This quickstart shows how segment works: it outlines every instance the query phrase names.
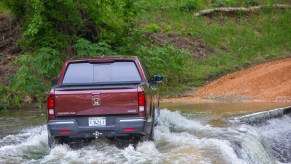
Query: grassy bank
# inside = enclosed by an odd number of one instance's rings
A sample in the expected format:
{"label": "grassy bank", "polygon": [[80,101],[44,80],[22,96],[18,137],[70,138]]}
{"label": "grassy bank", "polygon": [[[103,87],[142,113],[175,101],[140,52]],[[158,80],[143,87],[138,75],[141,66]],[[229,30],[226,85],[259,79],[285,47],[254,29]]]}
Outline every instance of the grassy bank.
{"label": "grassy bank", "polygon": [[[266,7],[259,12],[253,13],[246,13],[224,14],[218,13],[209,17],[207,16],[198,17],[192,16],[198,11],[205,8],[218,7],[213,4],[196,1],[196,5],[192,6],[188,4],[195,1],[173,1],[169,4],[168,1],[150,1],[145,8],[146,12],[140,16],[139,21],[142,26],[141,28],[146,30],[153,35],[164,36],[171,35],[177,38],[186,38],[186,42],[180,39],[180,43],[176,43],[165,36],[163,42],[171,43],[179,47],[187,47],[182,48],[194,56],[190,68],[188,65],[186,68],[188,78],[176,88],[186,88],[190,86],[200,86],[204,85],[206,81],[211,80],[227,73],[242,69],[251,65],[263,62],[287,57],[291,57],[290,50],[291,52],[291,11],[274,9]],[[270,1],[244,1],[247,3],[232,1],[233,3],[229,6],[247,7],[252,4],[259,5],[266,5],[271,3]],[[205,49],[206,54],[199,55],[195,54],[195,49],[201,49]],[[170,95],[175,90],[169,89],[164,91]],[[273,1],[272,3],[282,3],[287,1]],[[154,47],[157,42],[153,42]],[[191,42],[196,42],[196,44],[191,44]]]}
{"label": "grassy bank", "polygon": [[[122,3],[118,0],[114,0],[115,3],[107,2],[100,4],[92,5],[95,1],[78,2],[68,1],[69,3],[48,1],[50,2],[43,2],[36,0],[34,5],[29,6],[31,2],[27,2],[26,6],[31,7],[26,10],[14,10],[23,6],[9,2],[17,0],[5,0],[6,8],[0,1],[0,13],[8,13],[10,9],[17,20],[23,23],[23,37],[18,41],[22,48],[22,54],[13,62],[18,68],[18,72],[5,79],[1,79],[0,88],[1,97],[0,106],[18,106],[24,103],[29,103],[37,101],[41,104],[45,99],[45,94],[50,86],[50,79],[57,76],[64,60],[77,57],[88,57],[103,55],[116,55],[137,56],[141,58],[149,69],[150,74],[160,73],[165,77],[165,81],[160,88],[163,96],[174,96],[182,93],[189,88],[203,86],[207,81],[212,80],[224,74],[245,68],[258,63],[282,58],[291,57],[291,9],[276,9],[269,6],[275,3],[291,4],[291,1],[281,0],[274,1],[266,0],[249,0],[245,1],[235,0],[215,0],[211,1],[193,0],[158,0],[144,0]],[[228,14],[216,13],[209,16],[195,17],[195,13],[201,10],[216,7],[248,7],[258,5],[267,5],[261,11],[249,13],[234,13]],[[63,14],[57,6],[62,6],[72,12]]]}

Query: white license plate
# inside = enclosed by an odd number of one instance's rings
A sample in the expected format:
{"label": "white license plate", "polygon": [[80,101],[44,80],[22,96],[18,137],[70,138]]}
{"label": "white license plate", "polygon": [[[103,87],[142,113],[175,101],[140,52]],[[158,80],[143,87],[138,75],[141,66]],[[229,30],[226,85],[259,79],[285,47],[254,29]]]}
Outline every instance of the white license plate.
{"label": "white license plate", "polygon": [[89,126],[105,126],[106,124],[106,117],[89,117]]}

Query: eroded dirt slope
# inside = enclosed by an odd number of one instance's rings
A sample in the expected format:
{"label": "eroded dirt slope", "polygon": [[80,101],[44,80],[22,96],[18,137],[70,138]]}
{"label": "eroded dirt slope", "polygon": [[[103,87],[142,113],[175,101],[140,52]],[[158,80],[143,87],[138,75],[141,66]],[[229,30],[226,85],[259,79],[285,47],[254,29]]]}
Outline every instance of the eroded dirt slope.
{"label": "eroded dirt slope", "polygon": [[274,61],[258,65],[245,70],[226,75],[219,79],[207,85],[203,88],[197,91],[198,95],[202,97],[206,97],[210,98],[214,96],[230,97],[243,97],[242,99],[248,100],[263,101],[291,101],[291,58],[287,58],[282,60]]}
{"label": "eroded dirt slope", "polygon": [[193,94],[196,96],[193,96],[175,99],[170,99],[167,101],[189,101],[196,102],[219,101],[235,102],[238,101],[252,101],[275,102],[291,102],[291,58],[287,58],[285,59],[279,60],[257,65],[247,69],[226,75],[200,89]]}

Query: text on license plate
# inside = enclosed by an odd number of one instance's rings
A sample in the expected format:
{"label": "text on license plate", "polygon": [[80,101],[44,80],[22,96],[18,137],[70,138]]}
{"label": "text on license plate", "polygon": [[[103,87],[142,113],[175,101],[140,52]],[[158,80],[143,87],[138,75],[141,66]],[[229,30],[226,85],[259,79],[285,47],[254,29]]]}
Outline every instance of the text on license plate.
{"label": "text on license plate", "polygon": [[105,126],[106,124],[106,117],[89,117],[89,126]]}

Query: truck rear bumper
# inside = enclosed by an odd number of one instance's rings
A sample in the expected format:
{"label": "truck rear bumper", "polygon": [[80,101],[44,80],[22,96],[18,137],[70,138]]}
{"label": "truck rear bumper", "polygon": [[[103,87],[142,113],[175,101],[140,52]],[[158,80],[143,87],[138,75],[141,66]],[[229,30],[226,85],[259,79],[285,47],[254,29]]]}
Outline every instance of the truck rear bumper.
{"label": "truck rear bumper", "polygon": [[79,126],[76,121],[77,120],[72,119],[68,120],[49,120],[47,125],[48,127],[49,135],[52,136],[67,136],[73,138],[87,138],[108,137],[123,136],[127,136],[135,134],[140,134],[144,135],[149,133],[150,131],[152,121],[151,123],[147,121],[143,118],[137,117],[135,118],[118,118],[116,119],[116,123],[114,125],[104,126]]}

